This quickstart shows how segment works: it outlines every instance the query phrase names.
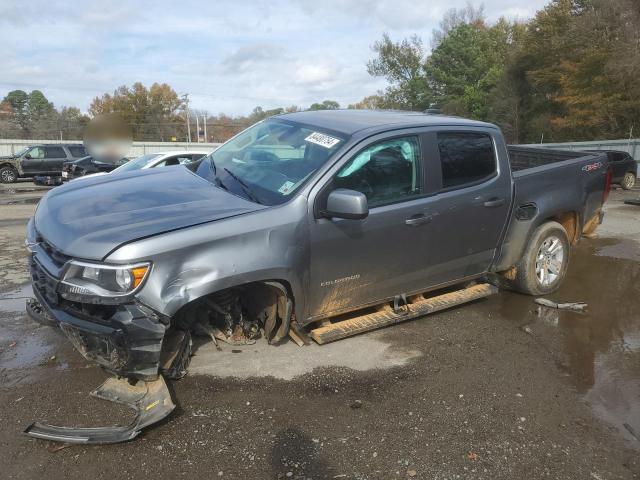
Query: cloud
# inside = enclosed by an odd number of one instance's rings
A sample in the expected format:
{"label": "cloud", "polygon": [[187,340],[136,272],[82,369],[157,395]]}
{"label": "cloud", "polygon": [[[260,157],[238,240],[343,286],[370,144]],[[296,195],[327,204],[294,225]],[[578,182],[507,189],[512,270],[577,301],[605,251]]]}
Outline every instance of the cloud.
{"label": "cloud", "polygon": [[[244,115],[258,105],[268,108],[294,104],[307,106],[316,101],[332,99],[346,106],[385,87],[384,80],[368,76],[365,66],[373,54],[370,47],[386,30],[395,40],[416,33],[427,42],[443,13],[451,7],[463,7],[467,0],[326,0],[319,2],[304,0],[219,0],[215,2],[155,0],[68,0],[64,2],[0,0],[0,43],[3,47],[3,64],[0,82],[0,97],[15,88],[40,89],[57,105],[74,105],[86,111],[92,98],[125,84],[167,82],[180,94],[191,93],[193,108]],[[549,0],[484,0],[486,14],[492,21],[502,16],[529,17]]]}

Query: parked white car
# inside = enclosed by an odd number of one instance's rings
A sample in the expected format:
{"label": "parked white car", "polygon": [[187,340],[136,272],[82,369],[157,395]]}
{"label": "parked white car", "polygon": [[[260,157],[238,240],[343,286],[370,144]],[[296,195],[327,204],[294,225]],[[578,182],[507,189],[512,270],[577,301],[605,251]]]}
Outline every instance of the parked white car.
{"label": "parked white car", "polygon": [[112,174],[135,170],[185,164],[198,160],[209,153],[208,151],[179,151],[174,150],[170,151],[149,153],[136,158],[124,164],[110,172]]}

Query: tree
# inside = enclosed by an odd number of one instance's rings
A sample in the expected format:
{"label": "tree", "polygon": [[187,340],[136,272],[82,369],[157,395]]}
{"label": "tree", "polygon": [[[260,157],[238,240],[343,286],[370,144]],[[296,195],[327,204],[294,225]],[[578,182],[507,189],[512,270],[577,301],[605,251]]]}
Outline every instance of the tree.
{"label": "tree", "polygon": [[451,30],[446,37],[442,39],[427,61],[425,68],[425,73],[435,101],[446,113],[484,120],[490,119],[492,95],[504,76],[509,51],[520,31],[517,25],[502,19],[492,26],[488,26],[480,21],[470,24],[462,23]]}
{"label": "tree", "polygon": [[393,108],[411,110],[422,110],[428,107],[432,101],[431,95],[424,74],[424,63],[425,53],[422,41],[419,37],[415,35],[400,42],[393,42],[385,32],[381,41],[376,42],[372,47],[373,51],[377,53],[377,57],[371,60],[367,64],[368,73],[373,76],[378,76],[386,78],[390,85],[384,93],[378,95],[384,97],[383,102],[387,108]]}
{"label": "tree", "polygon": [[169,85],[155,83],[148,89],[142,84],[138,82],[129,87],[122,86],[115,90],[113,95],[105,94],[101,97],[95,97],[88,111],[94,116],[111,113],[116,113],[124,119],[132,128],[135,140],[154,139],[167,140],[173,136],[182,136],[185,120],[179,115],[186,104]]}
{"label": "tree", "polygon": [[339,103],[335,101],[331,100],[324,100],[323,102],[319,103],[313,103],[309,108],[309,110],[332,110],[339,109],[340,107]]}
{"label": "tree", "polygon": [[26,132],[29,126],[27,109],[28,99],[28,94],[22,90],[14,90],[9,92],[3,100],[3,103],[10,105],[12,112],[12,117],[11,122]]}
{"label": "tree", "polygon": [[359,102],[352,104],[348,105],[348,109],[368,109],[372,110],[385,108],[384,96],[379,94],[375,95],[371,95],[364,98]]}
{"label": "tree", "polygon": [[442,41],[448,36],[450,32],[460,25],[464,24],[471,25],[485,24],[484,6],[477,8],[468,2],[465,8],[459,9],[453,8],[447,11],[439,23],[439,27],[433,30],[432,34],[431,45],[432,49],[437,48]]}

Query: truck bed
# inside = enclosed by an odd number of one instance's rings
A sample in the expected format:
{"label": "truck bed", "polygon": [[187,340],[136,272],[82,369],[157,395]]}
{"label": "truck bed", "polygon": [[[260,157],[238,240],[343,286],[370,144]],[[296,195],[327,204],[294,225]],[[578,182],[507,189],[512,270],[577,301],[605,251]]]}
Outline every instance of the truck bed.
{"label": "truck bed", "polygon": [[[500,254],[496,263],[496,271],[506,270],[516,264],[522,256],[528,240],[537,226],[544,221],[551,219],[558,221],[567,216],[577,216],[579,230],[591,219],[598,216],[602,207],[608,161],[605,154],[544,149],[532,147],[508,146],[509,159],[512,170],[513,184],[513,211]],[[579,232],[568,235],[574,240],[578,238]],[[524,214],[525,210],[530,212],[530,216]]]}
{"label": "truck bed", "polygon": [[512,171],[513,173],[528,169],[575,159],[582,157],[593,156],[593,154],[582,152],[559,150],[554,150],[532,147],[526,147],[509,145],[507,148]]}

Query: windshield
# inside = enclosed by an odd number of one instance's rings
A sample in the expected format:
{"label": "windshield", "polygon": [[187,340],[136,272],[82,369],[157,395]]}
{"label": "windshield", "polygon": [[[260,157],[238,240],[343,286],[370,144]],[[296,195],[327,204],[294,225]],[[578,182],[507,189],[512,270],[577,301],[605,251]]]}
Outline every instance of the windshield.
{"label": "windshield", "polygon": [[16,153],[15,154],[16,157],[19,157],[26,153],[31,147],[29,146],[22,149]]}
{"label": "windshield", "polygon": [[276,205],[286,202],[291,196],[345,141],[345,137],[277,119],[269,119],[251,127],[232,139],[204,158],[196,170],[197,174],[220,187],[258,203],[269,205]]}
{"label": "windshield", "polygon": [[116,173],[120,172],[136,170],[141,169],[150,163],[155,159],[159,157],[162,154],[155,154],[146,154],[128,162],[113,170],[112,173]]}

